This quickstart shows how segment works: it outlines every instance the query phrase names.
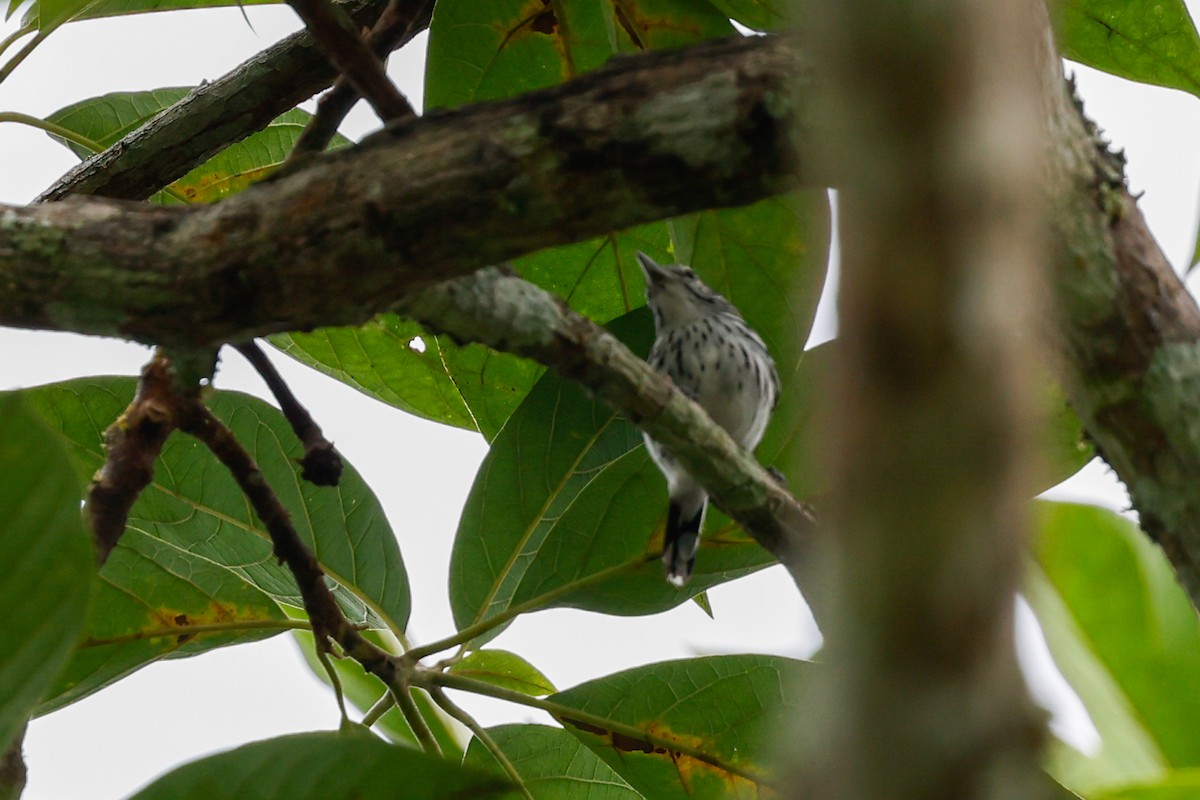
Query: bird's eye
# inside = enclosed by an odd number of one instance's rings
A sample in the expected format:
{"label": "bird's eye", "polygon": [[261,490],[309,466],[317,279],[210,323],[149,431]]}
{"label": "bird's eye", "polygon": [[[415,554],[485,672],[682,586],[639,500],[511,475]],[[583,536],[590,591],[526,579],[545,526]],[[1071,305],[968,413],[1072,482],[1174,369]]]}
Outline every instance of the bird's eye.
{"label": "bird's eye", "polygon": [[696,276],[693,270],[689,268],[683,268],[681,272],[684,277],[688,279],[695,279]]}

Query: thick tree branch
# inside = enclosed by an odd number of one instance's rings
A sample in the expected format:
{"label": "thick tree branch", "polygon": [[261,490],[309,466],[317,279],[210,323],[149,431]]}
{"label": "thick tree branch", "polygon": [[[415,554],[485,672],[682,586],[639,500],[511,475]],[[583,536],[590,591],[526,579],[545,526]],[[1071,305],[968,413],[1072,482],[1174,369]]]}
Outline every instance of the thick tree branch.
{"label": "thick tree branch", "polygon": [[707,487],[716,506],[737,521],[798,578],[810,546],[817,518],[809,505],[797,502],[753,456],[744,450],[696,404],[605,330],[568,308],[562,300],[502,270],[488,268],[464,278],[442,283],[411,296],[398,309],[436,332],[445,333],[462,342],[475,342],[537,360],[585,386],[669,448],[686,469]]}
{"label": "thick tree branch", "polygon": [[25,208],[0,209],[0,324],[111,335],[168,345],[207,346],[282,331],[362,322],[403,298],[410,289],[535,250],[690,211],[749,202],[794,186],[792,77],[800,71],[798,58],[778,39],[734,39],[702,45],[693,51],[655,54],[617,60],[611,66],[555,89],[415,120],[386,129],[355,149],[311,157],[245,192],[215,205],[171,208],[80,198]]}
{"label": "thick tree branch", "polygon": [[[1052,215],[1057,326],[1052,331],[1059,353],[1058,366],[1070,399],[1098,451],[1126,484],[1143,529],[1162,546],[1194,604],[1200,608],[1200,422],[1200,310],[1154,239],[1125,182],[1123,157],[1110,149],[1094,125],[1083,116],[1073,96],[1059,88],[1046,112],[1053,126],[1055,211]],[[1058,61],[1050,59],[1045,80],[1060,88],[1064,85]]]}
{"label": "thick tree branch", "polygon": [[[266,127],[273,119],[328,86],[338,74],[306,30],[283,39],[224,76],[198,87],[169,109],[102,152],[81,163],[49,187],[37,200],[57,200],[76,194],[142,200],[186,173],[226,146]],[[383,12],[388,0],[356,0],[346,8],[358,24],[370,25]],[[416,33],[428,26],[432,5],[424,0],[410,0],[415,9],[412,26],[394,42],[392,50],[410,41]]]}

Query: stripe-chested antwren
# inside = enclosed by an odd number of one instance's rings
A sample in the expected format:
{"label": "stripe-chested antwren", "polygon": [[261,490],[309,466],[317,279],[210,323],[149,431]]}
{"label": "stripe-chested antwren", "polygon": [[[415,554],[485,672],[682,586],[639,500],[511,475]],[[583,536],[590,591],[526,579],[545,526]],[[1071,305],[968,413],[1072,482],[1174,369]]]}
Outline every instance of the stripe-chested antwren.
{"label": "stripe-chested antwren", "polygon": [[[646,296],[655,320],[656,338],[648,359],[649,365],[671,378],[678,388],[694,400],[743,447],[752,450],[760,441],[780,394],[779,375],[761,337],[747,325],[739,312],[727,299],[707,286],[685,265],[660,265],[640,251],[636,255],[646,277]],[[699,535],[708,498],[707,492],[660,444],[645,436],[647,449],[667,480],[670,500],[664,543],[663,561],[669,581],[681,587],[690,577],[699,545]]]}

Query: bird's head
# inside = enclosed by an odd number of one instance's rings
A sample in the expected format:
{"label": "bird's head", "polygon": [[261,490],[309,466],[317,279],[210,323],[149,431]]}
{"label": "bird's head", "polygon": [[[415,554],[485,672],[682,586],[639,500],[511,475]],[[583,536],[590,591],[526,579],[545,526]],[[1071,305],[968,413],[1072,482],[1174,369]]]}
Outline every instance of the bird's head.
{"label": "bird's head", "polygon": [[690,267],[679,264],[660,265],[644,253],[637,251],[636,257],[646,278],[646,298],[655,316],[657,327],[685,325],[701,317],[732,309],[728,301],[701,281]]}

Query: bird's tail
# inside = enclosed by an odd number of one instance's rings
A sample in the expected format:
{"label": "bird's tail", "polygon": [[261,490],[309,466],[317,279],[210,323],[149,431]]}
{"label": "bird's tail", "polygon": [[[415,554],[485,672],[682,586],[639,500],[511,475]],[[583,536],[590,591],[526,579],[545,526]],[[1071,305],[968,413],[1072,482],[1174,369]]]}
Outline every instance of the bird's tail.
{"label": "bird's tail", "polygon": [[668,581],[677,587],[683,586],[691,576],[700,539],[699,535],[704,509],[704,502],[695,513],[685,518],[680,504],[672,500],[669,506],[667,522],[664,537],[664,549],[662,557]]}

